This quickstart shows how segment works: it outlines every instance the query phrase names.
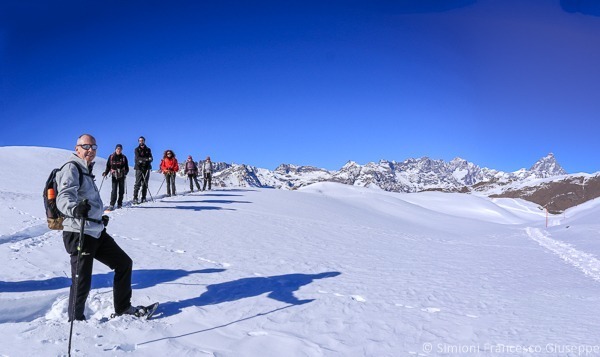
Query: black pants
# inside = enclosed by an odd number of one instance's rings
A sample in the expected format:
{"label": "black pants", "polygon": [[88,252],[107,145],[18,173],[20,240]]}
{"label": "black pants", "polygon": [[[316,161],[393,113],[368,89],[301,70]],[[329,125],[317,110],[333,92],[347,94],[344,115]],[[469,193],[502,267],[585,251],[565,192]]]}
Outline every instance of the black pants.
{"label": "black pants", "polygon": [[200,185],[196,174],[188,174],[188,177],[190,186],[190,190],[193,191],[193,182],[195,182],[197,189],[200,190]]}
{"label": "black pants", "polygon": [[205,173],[204,175],[204,179],[203,190],[206,190],[207,183],[208,181],[208,189],[211,190],[212,173]]}
{"label": "black pants", "polygon": [[134,186],[134,199],[138,199],[138,193],[141,187],[142,190],[141,195],[141,199],[145,201],[148,187],[148,183],[150,172],[150,170],[136,170],[136,180]]}
{"label": "black pants", "polygon": [[[84,234],[82,253],[79,259],[79,269],[77,269],[77,249],[79,242],[79,233],[63,231],[63,239],[66,251],[70,254],[72,281],[70,291],[68,315],[70,321],[74,318],[78,320],[84,320],[85,303],[91,288],[93,262],[95,258],[115,271],[113,285],[113,300],[115,313],[121,313],[128,309],[131,305],[132,287],[131,289],[132,260],[117,244],[111,236],[104,230],[98,239]],[[77,295],[75,299],[75,308],[73,304],[76,284],[77,284]]]}
{"label": "black pants", "polygon": [[[113,177],[112,180],[112,189],[110,203],[111,206],[114,206],[116,201],[118,204],[118,206],[122,206],[125,187],[125,177],[117,178]],[[118,192],[118,200],[117,197],[117,190]]]}
{"label": "black pants", "polygon": [[175,178],[175,174],[165,174],[166,183],[167,191],[167,195],[171,195],[171,194],[175,195],[176,193]]}

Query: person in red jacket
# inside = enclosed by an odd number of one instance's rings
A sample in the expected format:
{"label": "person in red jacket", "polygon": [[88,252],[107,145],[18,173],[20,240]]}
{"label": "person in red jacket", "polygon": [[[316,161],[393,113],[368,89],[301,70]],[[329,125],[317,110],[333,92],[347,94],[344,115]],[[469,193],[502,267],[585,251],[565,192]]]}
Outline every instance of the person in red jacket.
{"label": "person in red jacket", "polygon": [[175,180],[176,174],[179,170],[178,162],[173,151],[171,150],[166,150],[161,161],[160,166],[160,170],[165,176],[167,187],[167,196],[176,195],[176,191]]}

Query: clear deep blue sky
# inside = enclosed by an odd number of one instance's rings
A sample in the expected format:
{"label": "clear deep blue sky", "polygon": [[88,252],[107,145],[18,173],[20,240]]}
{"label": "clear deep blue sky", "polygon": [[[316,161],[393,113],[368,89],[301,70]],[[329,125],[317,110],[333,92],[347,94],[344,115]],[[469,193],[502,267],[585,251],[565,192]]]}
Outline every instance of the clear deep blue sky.
{"label": "clear deep blue sky", "polygon": [[118,142],[124,145],[124,153],[131,156],[138,137],[143,134],[156,156],[169,147],[183,160],[191,153],[196,160],[210,154],[214,161],[237,162],[272,169],[284,162],[339,170],[349,159],[362,164],[383,159],[400,161],[417,156],[448,160],[458,156],[482,166],[507,171],[528,167],[551,151],[569,173],[600,171],[598,130],[600,126],[600,7],[595,0],[400,0],[202,1],[153,1],[149,0],[55,1],[3,0],[0,5],[0,145],[31,145],[73,149],[77,135],[91,132],[98,140],[100,156],[107,157]]}

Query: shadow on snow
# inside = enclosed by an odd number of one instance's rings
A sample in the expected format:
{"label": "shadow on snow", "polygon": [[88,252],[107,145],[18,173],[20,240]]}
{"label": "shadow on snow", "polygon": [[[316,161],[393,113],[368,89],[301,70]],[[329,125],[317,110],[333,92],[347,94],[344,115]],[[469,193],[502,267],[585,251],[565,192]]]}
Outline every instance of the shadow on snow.
{"label": "shadow on snow", "polygon": [[292,294],[302,286],[311,284],[314,280],[338,276],[341,272],[327,272],[318,274],[290,274],[277,276],[244,278],[230,282],[208,285],[207,291],[198,297],[181,301],[162,303],[159,308],[159,314],[154,318],[161,318],[177,314],[184,308],[194,306],[214,305],[224,302],[233,301],[268,293],[268,297],[289,304],[285,306],[219,325],[200,330],[174,336],[165,337],[135,344],[139,346],[156,342],[184,337],[225,327],[244,321],[274,313],[294,306],[309,303],[315,299],[300,300]]}
{"label": "shadow on snow", "polygon": [[214,203],[225,204],[244,203],[253,203],[249,201],[244,201],[224,200],[191,200],[189,201],[172,201],[175,203]]}
{"label": "shadow on snow", "polygon": [[226,210],[235,211],[235,209],[225,208],[220,207],[216,206],[179,206],[159,207],[155,207],[149,206],[147,207],[139,207],[135,208],[144,209],[174,209],[189,210],[200,211],[221,210]]}
{"label": "shadow on snow", "polygon": [[[171,283],[178,279],[195,274],[200,274],[217,273],[225,271],[225,269],[208,269],[189,271],[178,269],[142,269],[138,270],[134,270],[132,276],[132,289],[143,289],[165,283]],[[9,292],[19,292],[42,291],[54,290],[71,287],[71,279],[66,277],[55,277],[44,280],[31,280],[12,282],[8,282],[0,281],[0,293]],[[114,273],[110,272],[103,274],[94,274],[92,280],[92,289],[108,288],[113,286]]]}
{"label": "shadow on snow", "polygon": [[197,197],[208,197],[206,196],[215,197],[241,197],[244,195],[236,194],[220,194],[213,193],[209,194],[203,194],[200,196]]}
{"label": "shadow on snow", "polygon": [[299,300],[293,293],[301,287],[309,284],[318,279],[328,278],[337,276],[341,274],[340,272],[326,272],[318,274],[291,274],[267,277],[261,277],[243,278],[238,280],[206,286],[206,291],[201,295],[197,297],[179,301],[162,303],[160,309],[161,317],[171,316],[176,314],[186,307],[197,306],[213,305],[225,302],[235,301],[268,293],[267,297],[291,305],[299,305],[308,303],[313,301],[314,299]]}

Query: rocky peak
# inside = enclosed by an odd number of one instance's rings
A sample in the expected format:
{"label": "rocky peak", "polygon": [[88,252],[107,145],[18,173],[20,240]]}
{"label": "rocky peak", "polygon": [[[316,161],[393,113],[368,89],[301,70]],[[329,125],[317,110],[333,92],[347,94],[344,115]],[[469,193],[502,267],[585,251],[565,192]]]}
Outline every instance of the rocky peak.
{"label": "rocky peak", "polygon": [[549,154],[536,162],[529,170],[534,173],[538,177],[543,178],[562,175],[566,175],[567,173],[558,163],[553,153],[549,153]]}
{"label": "rocky peak", "polygon": [[285,174],[292,172],[296,172],[299,167],[300,166],[289,164],[281,164],[274,170],[275,172]]}

